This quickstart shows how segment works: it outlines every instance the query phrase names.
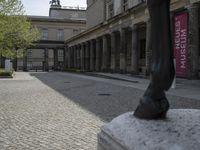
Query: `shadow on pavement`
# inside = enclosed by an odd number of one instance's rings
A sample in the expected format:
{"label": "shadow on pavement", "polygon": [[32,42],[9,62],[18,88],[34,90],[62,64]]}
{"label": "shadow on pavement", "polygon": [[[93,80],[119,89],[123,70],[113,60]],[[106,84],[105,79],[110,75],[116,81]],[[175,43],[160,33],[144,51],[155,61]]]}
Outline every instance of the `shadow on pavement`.
{"label": "shadow on pavement", "polygon": [[[119,86],[114,85],[93,80],[80,78],[76,76],[74,78],[72,73],[70,75],[63,73],[55,73],[29,73],[38,79],[52,89],[56,91],[77,104],[99,117],[104,121],[111,121],[115,117],[126,112],[135,110],[141,96],[143,95],[144,91],[127,87]],[[172,96],[168,96],[172,109],[180,109],[184,108],[195,109],[200,109],[200,101],[181,97]]]}

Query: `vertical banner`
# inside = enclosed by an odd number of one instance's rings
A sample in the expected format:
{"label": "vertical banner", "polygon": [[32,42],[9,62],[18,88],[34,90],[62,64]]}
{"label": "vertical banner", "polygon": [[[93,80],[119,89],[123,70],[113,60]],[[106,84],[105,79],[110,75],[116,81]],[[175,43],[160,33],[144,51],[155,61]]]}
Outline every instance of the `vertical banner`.
{"label": "vertical banner", "polygon": [[187,77],[188,73],[188,13],[186,12],[174,16],[174,54],[176,61],[176,75],[182,77]]}

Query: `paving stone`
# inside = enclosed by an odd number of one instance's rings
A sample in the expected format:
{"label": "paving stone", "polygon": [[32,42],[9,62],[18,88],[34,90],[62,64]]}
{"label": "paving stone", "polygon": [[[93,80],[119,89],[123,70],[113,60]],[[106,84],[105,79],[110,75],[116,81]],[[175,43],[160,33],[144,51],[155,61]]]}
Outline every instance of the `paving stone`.
{"label": "paving stone", "polygon": [[[97,149],[97,135],[100,131],[100,127],[114,118],[123,113],[134,110],[137,106],[138,102],[144,91],[130,87],[128,82],[118,81],[84,76],[67,73],[24,73],[16,74],[16,79],[12,80],[0,80],[0,149],[25,150],[77,150],[81,149],[88,150],[93,150]],[[192,99],[177,97],[169,97],[172,108],[191,108],[200,109],[200,101],[196,101]],[[100,96],[100,93],[111,94],[107,96]],[[68,81],[71,83],[63,83]]]}

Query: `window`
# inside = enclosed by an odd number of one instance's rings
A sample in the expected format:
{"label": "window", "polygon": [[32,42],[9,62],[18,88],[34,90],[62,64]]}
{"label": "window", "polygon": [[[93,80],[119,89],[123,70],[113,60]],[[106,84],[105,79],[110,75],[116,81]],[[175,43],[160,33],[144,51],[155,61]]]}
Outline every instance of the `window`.
{"label": "window", "polygon": [[114,16],[114,9],[113,2],[109,2],[111,3],[108,3],[108,18],[110,18]]}
{"label": "window", "polygon": [[123,0],[123,11],[126,11],[128,8],[128,0]]}
{"label": "window", "polygon": [[75,35],[79,33],[79,30],[77,29],[73,29],[73,34]]}
{"label": "window", "polygon": [[64,60],[64,51],[61,49],[59,49],[58,52],[58,60],[59,62],[63,62]]}
{"label": "window", "polygon": [[58,50],[58,57],[63,57],[63,50]]}
{"label": "window", "polygon": [[32,56],[32,50],[30,48],[27,52],[27,58],[31,58]]}
{"label": "window", "polygon": [[64,30],[62,29],[58,29],[57,34],[57,40],[63,41],[64,39]]}
{"label": "window", "polygon": [[42,31],[42,40],[48,40],[48,29],[47,28],[43,28]]}

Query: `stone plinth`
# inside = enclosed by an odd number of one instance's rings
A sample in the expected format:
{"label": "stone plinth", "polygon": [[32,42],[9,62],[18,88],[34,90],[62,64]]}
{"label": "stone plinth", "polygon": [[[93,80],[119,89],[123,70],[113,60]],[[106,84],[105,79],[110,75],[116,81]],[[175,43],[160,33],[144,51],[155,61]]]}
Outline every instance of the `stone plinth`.
{"label": "stone plinth", "polygon": [[102,127],[101,133],[98,136],[98,150],[199,150],[200,146],[200,110],[182,109],[175,110],[169,110],[167,119],[163,120],[140,120],[134,117],[132,112],[127,113],[120,116],[116,118],[108,124]]}
{"label": "stone plinth", "polygon": [[61,9],[61,5],[51,5],[51,8],[54,8],[59,9],[57,8]]}

